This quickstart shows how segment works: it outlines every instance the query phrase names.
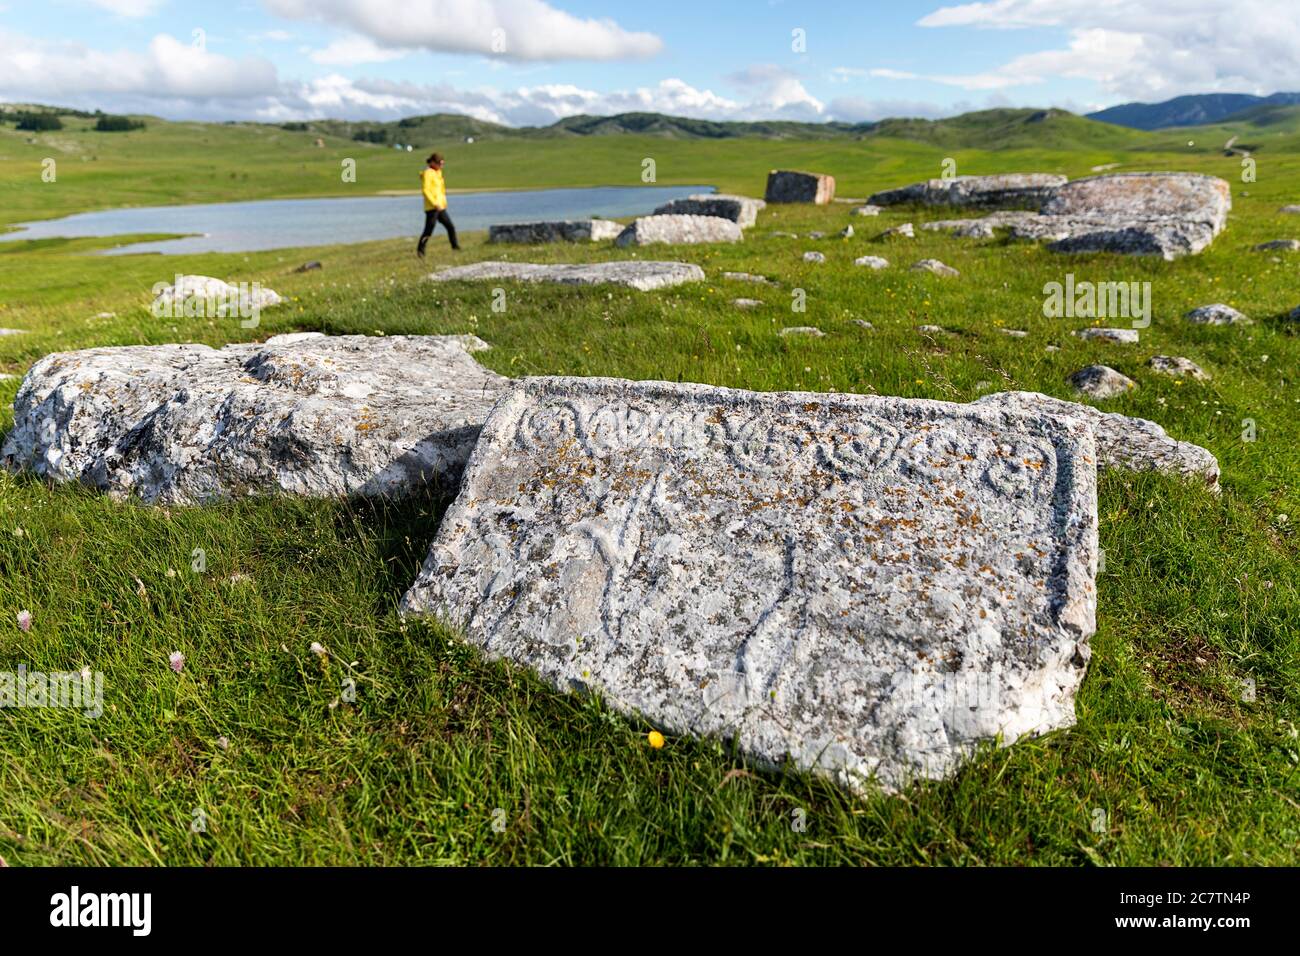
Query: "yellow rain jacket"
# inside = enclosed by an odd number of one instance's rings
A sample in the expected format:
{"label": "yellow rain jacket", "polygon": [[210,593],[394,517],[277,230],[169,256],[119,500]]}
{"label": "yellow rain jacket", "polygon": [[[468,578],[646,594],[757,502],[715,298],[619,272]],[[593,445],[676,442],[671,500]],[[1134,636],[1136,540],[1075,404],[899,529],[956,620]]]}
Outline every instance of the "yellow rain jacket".
{"label": "yellow rain jacket", "polygon": [[435,170],[426,166],[421,173],[422,190],[424,198],[424,208],[426,212],[435,209],[445,209],[447,205],[444,178],[441,170]]}

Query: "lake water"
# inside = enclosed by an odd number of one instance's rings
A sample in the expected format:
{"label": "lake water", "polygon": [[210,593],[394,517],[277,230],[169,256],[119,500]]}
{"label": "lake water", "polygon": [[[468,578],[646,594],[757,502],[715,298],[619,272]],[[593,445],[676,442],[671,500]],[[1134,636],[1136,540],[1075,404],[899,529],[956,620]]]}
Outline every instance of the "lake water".
{"label": "lake water", "polygon": [[[104,254],[159,252],[165,254],[254,251],[291,247],[351,243],[406,237],[414,242],[423,227],[423,203],[418,193],[407,196],[373,196],[340,198],[275,200],[119,209],[84,213],[53,220],[20,224],[16,231],[0,234],[0,241],[110,236],[149,233],[191,233],[184,238],[133,243]],[[711,186],[644,186],[455,193],[449,196],[449,211],[459,232],[481,230],[500,223],[590,218],[618,218],[648,214],[661,204],[695,193],[715,191]],[[432,242],[446,243],[446,234],[440,225]]]}

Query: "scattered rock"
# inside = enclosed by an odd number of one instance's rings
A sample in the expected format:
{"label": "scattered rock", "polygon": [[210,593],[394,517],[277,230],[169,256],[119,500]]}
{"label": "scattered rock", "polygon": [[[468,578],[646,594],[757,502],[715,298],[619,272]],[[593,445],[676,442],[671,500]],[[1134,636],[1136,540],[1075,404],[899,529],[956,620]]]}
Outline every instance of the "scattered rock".
{"label": "scattered rock", "polygon": [[1091,172],[1096,173],[1103,173],[1120,167],[1123,164],[1117,163],[1109,163],[1107,164],[1098,165],[1091,168]]}
{"label": "scattered rock", "polygon": [[617,236],[616,245],[623,247],[653,244],[690,244],[740,241],[743,236],[741,227],[731,220],[718,217],[687,215],[656,215],[637,219]]}
{"label": "scattered rock", "polygon": [[96,319],[109,319],[116,318],[116,313],[112,312],[100,312],[93,317]]}
{"label": "scattered rock", "polygon": [[764,305],[763,301],[750,298],[737,298],[732,300],[732,304],[739,308],[748,309],[759,308]]}
{"label": "scattered rock", "polygon": [[853,260],[856,266],[866,267],[878,271],[888,268],[890,264],[888,260],[882,257],[867,255]]}
{"label": "scattered rock", "polygon": [[1201,446],[1171,439],[1161,426],[1148,420],[1101,411],[1091,406],[1062,400],[1033,392],[1005,392],[979,398],[974,405],[994,404],[1025,414],[1043,413],[1081,418],[1091,426],[1096,438],[1098,464],[1103,467],[1140,471],[1158,471],[1203,481],[1216,494],[1219,490],[1219,465],[1214,455]]}
{"label": "scattered rock", "polygon": [[776,238],[797,239],[799,238],[797,234],[790,232],[777,231],[770,233],[770,238]]}
{"label": "scattered rock", "polygon": [[825,238],[825,233],[820,231],[813,231],[808,234],[808,238],[814,240],[820,240]]}
{"label": "scattered rock", "polygon": [[926,271],[936,275],[948,277],[956,277],[960,275],[959,271],[951,267],[936,259],[928,258],[919,261],[912,266],[909,271]]}
{"label": "scattered rock", "polygon": [[1070,725],[1094,627],[1097,548],[1095,446],[1091,429],[1077,418],[908,399],[804,393],[768,394],[680,384],[533,378],[516,384],[491,413],[459,496],[447,511],[416,583],[400,602],[403,616],[438,614],[491,656],[528,667],[557,689],[598,693],[613,707],[670,732],[727,738],[759,763],[816,771],[852,788],[901,788],[914,779],[949,775],[980,742],[1017,739]]}
{"label": "scattered rock", "polygon": [[281,296],[273,290],[262,288],[257,282],[250,285],[235,285],[213,277],[197,275],[179,275],[172,284],[159,284],[154,303],[155,312],[161,306],[166,306],[173,314],[198,315],[208,310],[198,308],[198,303],[215,303],[215,314],[233,314],[246,311],[257,311],[277,305],[283,301]]}
{"label": "scattered rock", "polygon": [[30,369],[15,399],[15,424],[3,447],[3,463],[12,470],[27,469],[54,481],[78,481],[118,497],[136,496],[151,503],[194,504],[255,494],[399,496],[430,483],[453,487],[476,442],[478,429],[507,380],[475,363],[459,336],[325,336],[273,343],[231,345],[217,351],[201,344],[103,348],[49,355]]}
{"label": "scattered rock", "polygon": [[1139,330],[1130,328],[1098,328],[1094,327],[1076,331],[1072,334],[1078,337],[1088,340],[1102,340],[1125,344],[1137,344],[1139,340]]}
{"label": "scattered rock", "polygon": [[1083,368],[1071,375],[1069,381],[1079,393],[1084,394],[1096,399],[1109,399],[1126,393],[1137,387],[1135,382],[1112,368],[1102,365],[1094,365]]}
{"label": "scattered rock", "polygon": [[704,271],[697,265],[677,262],[621,261],[581,264],[539,264],[504,262],[482,262],[446,269],[428,277],[433,281],[480,281],[515,280],[529,282],[551,282],[569,285],[613,284],[646,291],[705,279]]}
{"label": "scattered rock", "polygon": [[747,282],[751,283],[769,285],[777,285],[774,281],[764,276],[752,274],[744,272],[722,272],[722,278],[727,280]]}
{"label": "scattered rock", "polygon": [[1154,371],[1171,376],[1181,378],[1190,378],[1203,381],[1209,380],[1211,376],[1195,363],[1186,358],[1165,356],[1158,355],[1151,358],[1148,364]]}
{"label": "scattered rock", "polygon": [[924,324],[917,327],[917,330],[922,333],[933,335],[940,335],[947,334],[947,330],[946,330],[940,326],[931,324]]}
{"label": "scattered rock", "polygon": [[1023,338],[1028,336],[1028,332],[1024,330],[1001,328],[997,330],[1005,335],[1018,338]]}
{"label": "scattered rock", "polygon": [[915,233],[913,224],[909,222],[889,229],[881,234],[880,239],[887,239],[899,237],[906,238],[915,238]]}
{"label": "scattered rock", "polygon": [[303,273],[322,269],[323,267],[321,262],[317,260],[311,260],[299,266],[293,270],[296,273]]}
{"label": "scattered rock", "polygon": [[1056,352],[1060,351],[1060,347],[1056,345],[1052,344],[1048,344],[1044,346],[1046,352]]}
{"label": "scattered rock", "polygon": [[870,217],[879,215],[881,211],[881,207],[876,205],[867,204],[858,207],[852,210],[852,214],[856,216]]}
{"label": "scattered rock", "polygon": [[1291,239],[1285,239],[1281,240],[1276,240],[1260,244],[1254,247],[1255,251],[1300,251],[1300,241]]}
{"label": "scattered rock", "polygon": [[5,336],[9,336],[25,334],[27,330],[8,328],[0,328],[0,337]]}
{"label": "scattered rock", "polygon": [[693,215],[724,218],[733,221],[743,228],[748,228],[755,224],[758,212],[766,206],[766,201],[738,195],[720,194],[699,194],[676,200],[659,207],[654,211],[654,215]]}
{"label": "scattered rock", "polygon": [[514,243],[537,244],[560,242],[591,242],[616,239],[625,227],[614,221],[599,219],[583,219],[563,221],[543,221],[492,225],[489,229],[489,243]]}
{"label": "scattered rock", "polygon": [[1213,304],[1193,309],[1184,316],[1187,321],[1197,324],[1219,325],[1242,324],[1250,324],[1251,320],[1241,312],[1224,304]]}
{"label": "scattered rock", "polygon": [[1300,205],[1286,205],[1280,208],[1279,212],[1283,214],[1300,214]]}
{"label": "scattered rock", "polygon": [[784,171],[772,170],[768,176],[765,194],[765,198],[768,203],[808,203],[825,204],[833,201],[836,185],[834,177],[828,175],[795,171]]}
{"label": "scattered rock", "polygon": [[873,324],[866,320],[860,319],[852,319],[851,322],[854,325],[867,330],[873,330],[874,328]]}
{"label": "scattered rock", "polygon": [[826,261],[826,257],[823,253],[815,251],[809,251],[804,253],[802,258],[806,262],[821,263]]}
{"label": "scattered rock", "polygon": [[1067,176],[1052,174],[1003,174],[986,176],[959,176],[947,179],[933,179],[878,193],[870,197],[867,202],[881,206],[911,203],[930,206],[1039,208],[1057,188],[1067,183]]}
{"label": "scattered rock", "polygon": [[825,333],[818,328],[810,326],[798,326],[796,327],[788,327],[781,329],[779,334],[783,337],[792,336],[801,336],[824,337]]}

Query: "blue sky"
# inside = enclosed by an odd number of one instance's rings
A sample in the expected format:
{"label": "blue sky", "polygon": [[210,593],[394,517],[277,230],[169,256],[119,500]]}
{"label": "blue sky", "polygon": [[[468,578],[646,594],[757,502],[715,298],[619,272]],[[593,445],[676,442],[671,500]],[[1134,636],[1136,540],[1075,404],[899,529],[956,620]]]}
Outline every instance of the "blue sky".
{"label": "blue sky", "polygon": [[385,118],[438,111],[459,112],[513,125],[548,123],[563,115],[642,109],[718,119],[867,120],[899,115],[939,116],[993,105],[1058,106],[1082,112],[1135,99],[1158,100],[1189,92],[1300,90],[1300,16],[1286,11],[1294,0],[893,0],[748,0],[601,2],[589,0],[143,0],[0,0],[0,100],[44,102],[199,119]]}

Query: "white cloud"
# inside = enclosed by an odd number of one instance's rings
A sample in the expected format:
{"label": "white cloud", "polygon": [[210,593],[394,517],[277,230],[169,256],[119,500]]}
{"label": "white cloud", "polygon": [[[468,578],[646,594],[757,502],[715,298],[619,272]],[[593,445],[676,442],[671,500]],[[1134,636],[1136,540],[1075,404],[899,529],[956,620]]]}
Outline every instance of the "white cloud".
{"label": "white cloud", "polygon": [[366,37],[384,48],[495,55],[509,60],[617,60],[648,57],[662,50],[662,41],[652,33],[627,31],[610,19],[584,19],[555,8],[542,0],[409,0],[401,4],[386,0],[263,0],[271,12],[291,19],[318,20],[340,26]]}
{"label": "white cloud", "polygon": [[795,74],[786,69],[773,64],[760,64],[728,76],[729,81],[738,87],[752,91],[753,107],[762,110],[766,116],[788,119],[815,120],[824,118],[825,105],[810,94]]}
{"label": "white cloud", "polygon": [[[459,113],[506,125],[546,125],[575,114],[607,115],[624,112],[655,112],[721,121],[771,118],[826,119],[826,109],[791,72],[769,65],[754,66],[729,78],[746,95],[734,98],[672,78],[627,90],[598,91],[571,84],[548,83],[505,89],[492,87],[462,88],[446,82],[431,84],[349,77],[337,72],[304,81],[280,77],[271,61],[248,55],[237,60],[195,47],[162,33],[154,38],[145,51],[100,51],[74,43],[54,43],[0,30],[0,98],[189,119],[256,119],[271,121],[311,118],[384,119],[439,112]],[[319,62],[350,61],[372,54],[386,56],[393,52],[371,47],[369,40],[357,39],[355,43],[340,41],[315,54]]]}
{"label": "white cloud", "polygon": [[884,68],[878,68],[869,70],[869,75],[876,78],[880,78],[896,80],[913,80],[923,78],[915,73]]}
{"label": "white cloud", "polygon": [[963,111],[963,107],[942,107],[930,102],[906,100],[871,100],[861,97],[842,97],[833,99],[828,106],[828,113],[836,120],[853,123],[872,122],[887,118],[919,118],[932,119],[953,115]]}
{"label": "white cloud", "polygon": [[971,27],[983,29],[1059,28],[1068,32],[1068,46],[1021,55],[989,71],[964,75],[930,74],[921,78],[974,90],[998,89],[1035,84],[1057,76],[1094,82],[1103,93],[1133,99],[1163,99],[1186,93],[1221,91],[1266,92],[1300,88],[1300,19],[1284,14],[1276,0],[995,0],[939,8],[917,22],[922,27]]}
{"label": "white cloud", "polygon": [[314,51],[310,55],[311,61],[324,65],[346,66],[389,61],[407,56],[408,51],[382,48],[366,37],[354,35],[335,40],[323,49]]}
{"label": "white cloud", "polygon": [[76,43],[47,43],[23,35],[0,31],[0,97],[19,97],[44,102],[61,102],[79,94],[140,96],[146,98],[164,98],[241,100],[275,93],[277,82],[276,70],[269,61],[254,56],[235,60],[182,42],[164,33],[154,37],[145,52],[95,50]]}
{"label": "white cloud", "polygon": [[92,5],[118,15],[126,17],[140,17],[147,16],[155,12],[161,5],[164,0],[86,0]]}

